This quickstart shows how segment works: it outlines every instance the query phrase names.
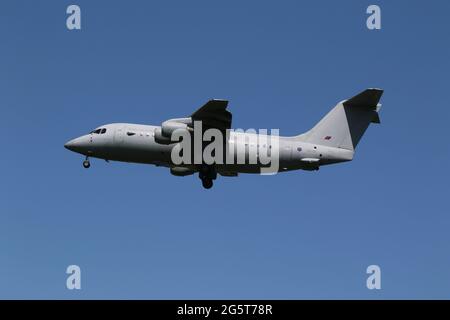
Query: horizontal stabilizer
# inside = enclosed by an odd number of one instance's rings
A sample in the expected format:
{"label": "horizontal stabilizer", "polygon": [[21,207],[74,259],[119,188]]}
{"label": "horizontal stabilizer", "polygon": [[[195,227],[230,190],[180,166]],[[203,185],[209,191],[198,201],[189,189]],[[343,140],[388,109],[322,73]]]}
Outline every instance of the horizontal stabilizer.
{"label": "horizontal stabilizer", "polygon": [[362,107],[369,108],[373,110],[375,110],[377,107],[383,93],[383,90],[379,89],[371,88],[365,90],[357,95],[343,102],[344,106],[355,107]]}
{"label": "horizontal stabilizer", "polygon": [[380,118],[378,113],[381,108],[381,104],[378,104],[376,108],[376,110],[374,110],[374,113],[373,118],[371,122],[373,123],[380,124]]}

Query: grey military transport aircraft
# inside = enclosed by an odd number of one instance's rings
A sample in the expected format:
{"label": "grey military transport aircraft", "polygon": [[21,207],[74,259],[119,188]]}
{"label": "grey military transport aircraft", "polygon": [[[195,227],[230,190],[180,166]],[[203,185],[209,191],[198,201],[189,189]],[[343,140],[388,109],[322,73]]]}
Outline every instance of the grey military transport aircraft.
{"label": "grey military transport aircraft", "polygon": [[[276,167],[272,166],[272,173],[296,170],[318,170],[320,166],[351,161],[357,145],[370,123],[381,123],[378,112],[381,106],[379,102],[384,90],[369,88],[355,96],[338,104],[310,130],[300,135],[283,137],[279,136],[269,138],[267,134],[259,134],[255,132],[239,132],[231,130],[232,114],[227,110],[228,100],[210,100],[189,117],[168,120],[157,126],[126,123],[117,123],[102,125],[89,133],[67,142],[63,147],[86,156],[83,165],[86,169],[90,167],[89,157],[107,160],[149,164],[170,168],[170,173],[176,176],[187,176],[198,172],[204,188],[210,189],[218,174],[224,176],[236,176],[240,173],[261,173],[263,169],[269,167],[268,162],[259,161],[259,157],[264,154],[271,157],[271,162],[276,162]],[[173,133],[181,131],[188,134],[193,143],[188,145],[190,149],[179,151],[181,157],[186,151],[187,161],[174,161],[173,152],[175,147],[186,139],[173,139]],[[205,161],[202,154],[208,147],[208,141],[224,148],[222,154],[216,150],[210,154],[218,153],[214,161]],[[216,133],[223,133],[223,139],[217,137],[206,139],[203,135],[209,129],[214,129]],[[196,148],[196,131],[200,131],[200,147]],[[253,150],[256,155],[256,161],[248,161]],[[196,156],[200,153],[200,159]]]}

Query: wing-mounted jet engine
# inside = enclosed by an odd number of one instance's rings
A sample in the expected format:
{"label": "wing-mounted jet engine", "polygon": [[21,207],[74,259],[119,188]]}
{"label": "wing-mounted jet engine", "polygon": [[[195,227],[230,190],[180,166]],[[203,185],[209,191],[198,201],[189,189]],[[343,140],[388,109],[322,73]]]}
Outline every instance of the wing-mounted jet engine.
{"label": "wing-mounted jet engine", "polygon": [[166,145],[173,143],[176,143],[171,141],[171,137],[174,131],[180,129],[191,130],[192,118],[188,117],[189,118],[180,118],[170,119],[162,123],[161,127],[155,130],[155,142]]}

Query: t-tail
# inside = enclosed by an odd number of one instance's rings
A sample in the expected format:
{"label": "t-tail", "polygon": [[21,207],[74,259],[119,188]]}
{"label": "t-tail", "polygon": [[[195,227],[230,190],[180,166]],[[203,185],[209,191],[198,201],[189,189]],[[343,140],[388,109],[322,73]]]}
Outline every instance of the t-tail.
{"label": "t-tail", "polygon": [[299,136],[298,139],[310,143],[354,151],[361,138],[370,124],[371,123],[380,123],[379,112],[381,105],[379,101],[383,93],[382,89],[369,88],[355,96],[338,104],[309,131]]}

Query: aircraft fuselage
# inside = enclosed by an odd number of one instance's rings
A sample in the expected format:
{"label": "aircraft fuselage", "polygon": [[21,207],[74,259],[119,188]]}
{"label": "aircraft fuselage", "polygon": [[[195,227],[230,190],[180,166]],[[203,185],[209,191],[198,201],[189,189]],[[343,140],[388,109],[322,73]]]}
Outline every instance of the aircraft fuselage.
{"label": "aircraft fuselage", "polygon": [[[66,148],[86,156],[114,161],[149,164],[167,167],[182,167],[194,170],[199,164],[194,163],[178,165],[173,163],[171,155],[174,144],[161,144],[155,141],[155,132],[160,126],[145,125],[125,123],[116,123],[100,126],[98,130],[106,129],[104,133],[94,133],[95,131],[72,140],[65,144]],[[353,151],[349,150],[318,145],[300,141],[292,137],[283,137],[279,136],[278,148],[279,152],[278,161],[279,171],[286,171],[300,169],[315,170],[322,165],[353,160]],[[229,148],[234,148],[234,163],[216,164],[217,172],[226,175],[236,175],[240,173],[260,173],[261,168],[269,165],[258,163],[249,163],[249,154],[252,148],[270,155],[275,155],[269,150],[272,146],[269,138],[254,137],[255,133],[241,133],[232,131],[228,142],[228,148],[224,148],[224,152],[229,152]],[[245,163],[239,163],[235,160],[241,156],[246,159]],[[268,143],[254,143],[250,141],[260,141],[261,139]],[[244,134],[243,139],[235,137]],[[245,152],[245,156],[239,153]]]}

